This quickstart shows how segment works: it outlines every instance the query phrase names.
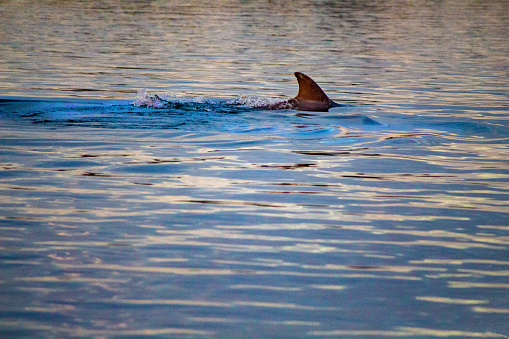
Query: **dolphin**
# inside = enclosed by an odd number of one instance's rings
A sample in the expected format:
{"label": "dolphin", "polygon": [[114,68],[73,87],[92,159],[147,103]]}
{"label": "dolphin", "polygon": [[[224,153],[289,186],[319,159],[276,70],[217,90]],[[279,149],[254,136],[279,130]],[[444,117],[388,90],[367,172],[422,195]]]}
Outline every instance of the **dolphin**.
{"label": "dolphin", "polygon": [[274,104],[261,107],[263,109],[273,110],[282,109],[291,109],[303,111],[309,111],[326,112],[333,107],[340,107],[341,105],[332,101],[312,78],[300,72],[294,72],[299,85],[299,90],[297,96],[291,99]]}
{"label": "dolphin", "polygon": [[[289,109],[303,111],[328,112],[329,108],[343,106],[335,102],[328,98],[328,97],[315,81],[308,76],[300,72],[295,72],[294,74],[298,80],[299,88],[297,96],[291,99],[282,101],[272,104],[257,106],[256,108],[264,110],[276,110]],[[157,94],[152,97],[148,97],[150,105],[154,105],[153,100],[154,99],[160,102],[176,105],[180,105],[180,103],[175,103],[171,101],[160,98]]]}

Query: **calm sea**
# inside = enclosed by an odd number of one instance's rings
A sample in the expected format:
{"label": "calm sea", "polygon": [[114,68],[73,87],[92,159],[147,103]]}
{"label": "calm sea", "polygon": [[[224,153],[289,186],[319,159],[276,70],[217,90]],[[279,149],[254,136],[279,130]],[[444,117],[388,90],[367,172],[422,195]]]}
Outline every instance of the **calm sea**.
{"label": "calm sea", "polygon": [[[119,1],[2,1],[0,8],[0,337],[132,337],[147,336],[205,338],[357,338],[372,337],[509,338],[509,1]],[[296,70],[310,75],[341,106],[324,113],[260,110],[256,106],[297,95]],[[150,99],[156,94],[168,102]]]}

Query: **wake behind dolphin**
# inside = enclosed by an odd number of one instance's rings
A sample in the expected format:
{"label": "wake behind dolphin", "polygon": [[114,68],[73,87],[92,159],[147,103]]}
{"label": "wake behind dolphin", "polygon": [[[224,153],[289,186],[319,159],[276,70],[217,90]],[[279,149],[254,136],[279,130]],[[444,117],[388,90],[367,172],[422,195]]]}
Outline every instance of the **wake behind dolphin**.
{"label": "wake behind dolphin", "polygon": [[[329,108],[343,106],[331,100],[314,80],[308,76],[300,72],[294,72],[298,81],[299,89],[297,96],[288,100],[257,100],[254,103],[244,99],[243,98],[229,101],[222,105],[246,106],[247,105],[257,109],[268,110],[280,110],[287,109],[303,111],[328,112]],[[161,108],[166,108],[178,106],[180,109],[184,105],[189,105],[192,103],[188,101],[183,102],[179,100],[175,101],[162,98],[159,95],[149,96],[143,91],[142,98],[136,101],[134,105]],[[192,101],[193,105],[205,103]],[[206,104],[212,104],[208,100]]]}

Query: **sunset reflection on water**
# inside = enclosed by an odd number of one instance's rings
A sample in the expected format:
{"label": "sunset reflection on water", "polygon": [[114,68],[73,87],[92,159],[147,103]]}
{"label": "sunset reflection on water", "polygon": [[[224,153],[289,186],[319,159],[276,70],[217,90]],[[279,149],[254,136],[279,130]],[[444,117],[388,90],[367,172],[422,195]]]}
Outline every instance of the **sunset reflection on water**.
{"label": "sunset reflection on water", "polygon": [[[1,337],[74,336],[94,337],[147,336],[240,338],[271,337],[427,337],[508,338],[509,288],[509,189],[507,45],[508,2],[351,2],[289,1],[275,2],[86,1],[20,2],[4,1],[0,3],[0,131],[0,329]],[[332,99],[345,105],[326,112],[262,111],[249,103],[289,98],[297,94],[296,70],[311,75]],[[168,97],[169,106],[139,105],[149,95]]]}

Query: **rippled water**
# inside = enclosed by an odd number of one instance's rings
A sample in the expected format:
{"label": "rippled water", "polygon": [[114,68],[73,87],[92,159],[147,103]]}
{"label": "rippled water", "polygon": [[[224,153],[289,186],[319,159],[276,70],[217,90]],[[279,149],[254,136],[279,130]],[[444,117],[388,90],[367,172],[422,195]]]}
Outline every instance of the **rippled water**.
{"label": "rippled water", "polygon": [[[287,337],[456,337],[508,338],[509,334],[509,73],[508,3],[504,1],[340,2],[315,1],[247,2],[238,1],[192,2],[0,1],[0,268],[0,333],[3,337],[148,336],[240,338]],[[325,113],[259,110],[257,104],[294,96],[297,92],[295,70],[311,75],[334,100],[344,104]],[[149,97],[156,94],[170,102],[154,103]]]}

